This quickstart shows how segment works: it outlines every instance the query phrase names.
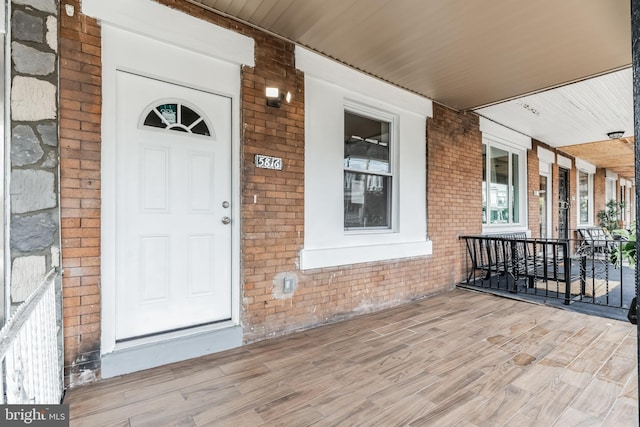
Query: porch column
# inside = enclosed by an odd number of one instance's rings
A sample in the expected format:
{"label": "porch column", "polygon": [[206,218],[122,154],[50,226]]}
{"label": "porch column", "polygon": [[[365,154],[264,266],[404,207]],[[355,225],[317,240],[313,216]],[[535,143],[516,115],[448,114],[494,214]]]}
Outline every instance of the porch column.
{"label": "porch column", "polygon": [[[635,196],[636,250],[636,254],[638,254],[638,225],[640,225],[640,190],[639,186],[640,182],[640,0],[631,0],[632,67],[633,69],[633,88],[634,112],[635,178]],[[636,255],[636,273],[635,277],[636,301],[638,300],[638,292],[640,280],[638,274],[640,264]],[[638,372],[640,373],[640,324],[637,324],[638,360]],[[638,382],[640,387],[640,375]],[[639,420],[640,418],[640,406],[639,408]],[[640,390],[639,392],[639,401],[640,399]]]}

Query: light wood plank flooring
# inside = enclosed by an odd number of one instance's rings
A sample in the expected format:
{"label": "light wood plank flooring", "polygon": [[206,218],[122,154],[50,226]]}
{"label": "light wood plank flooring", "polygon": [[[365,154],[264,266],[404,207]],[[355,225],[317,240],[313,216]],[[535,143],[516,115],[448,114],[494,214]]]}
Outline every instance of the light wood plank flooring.
{"label": "light wood plank flooring", "polygon": [[71,389],[64,400],[70,405],[71,426],[350,426],[638,426],[638,408],[636,327],[627,323],[460,289],[374,314],[208,356]]}

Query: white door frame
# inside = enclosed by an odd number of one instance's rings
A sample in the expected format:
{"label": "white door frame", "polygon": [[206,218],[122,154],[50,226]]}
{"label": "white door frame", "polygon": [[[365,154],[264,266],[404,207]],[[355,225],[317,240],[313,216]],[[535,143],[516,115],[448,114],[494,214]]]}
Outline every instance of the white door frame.
{"label": "white door frame", "polygon": [[552,207],[553,203],[552,200],[556,200],[553,197],[553,187],[552,176],[551,172],[544,172],[540,171],[540,176],[544,176],[547,181],[545,190],[546,192],[546,207],[545,205],[546,213],[546,234],[547,238],[551,238],[552,235],[553,225]]}
{"label": "white door frame", "polygon": [[[241,64],[253,65],[253,40],[150,1],[138,1],[133,9],[127,0],[114,0],[123,7],[97,0],[85,0],[82,5],[84,12],[101,20],[102,30],[102,143],[101,164],[102,170],[101,277],[102,285],[101,318],[102,334],[101,338],[102,376],[108,377],[242,345],[242,330],[240,323],[240,236],[239,220],[241,216],[240,177],[240,108]],[[115,210],[115,167],[116,159],[115,86],[116,70],[122,70],[160,79],[167,82],[191,87],[231,98],[232,136],[232,242],[232,319],[228,322],[186,332],[174,333],[117,345],[115,338]],[[171,351],[165,351],[159,356],[155,345],[173,346]],[[200,48],[204,40],[208,44],[208,55],[203,55]],[[132,353],[132,347],[146,350],[146,356]],[[108,363],[106,356],[123,354],[122,359],[114,359]],[[221,40],[220,46],[212,46],[210,40]],[[212,339],[211,333],[220,332],[220,339]],[[183,48],[192,44],[195,48],[190,51]],[[168,37],[165,28],[172,29]],[[207,342],[198,342],[198,337]]]}

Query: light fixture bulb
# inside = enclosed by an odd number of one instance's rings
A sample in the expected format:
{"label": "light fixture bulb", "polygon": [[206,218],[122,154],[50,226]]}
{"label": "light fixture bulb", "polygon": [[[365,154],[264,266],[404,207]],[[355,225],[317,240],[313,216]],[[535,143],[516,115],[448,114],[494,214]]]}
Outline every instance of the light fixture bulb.
{"label": "light fixture bulb", "polygon": [[267,106],[278,108],[280,107],[284,99],[288,104],[291,100],[292,94],[288,91],[285,93],[280,93],[279,88],[275,87],[266,87],[265,93],[266,95],[266,100]]}
{"label": "light fixture bulb", "polygon": [[611,131],[613,132],[608,132],[607,135],[610,139],[616,139],[620,138],[624,135],[624,131]]}

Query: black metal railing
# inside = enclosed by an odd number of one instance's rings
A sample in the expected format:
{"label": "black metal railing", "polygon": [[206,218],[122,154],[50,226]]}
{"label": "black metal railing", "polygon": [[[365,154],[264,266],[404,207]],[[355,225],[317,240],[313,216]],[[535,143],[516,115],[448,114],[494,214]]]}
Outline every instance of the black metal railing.
{"label": "black metal railing", "polygon": [[520,233],[496,235],[461,236],[466,248],[466,277],[461,284],[474,287],[562,300],[567,305],[573,302],[580,302],[618,308],[628,308],[635,293],[634,288],[635,278],[633,268],[626,263],[616,266],[612,262],[612,254],[620,254],[622,241],[609,238],[585,240],[530,239]]}

